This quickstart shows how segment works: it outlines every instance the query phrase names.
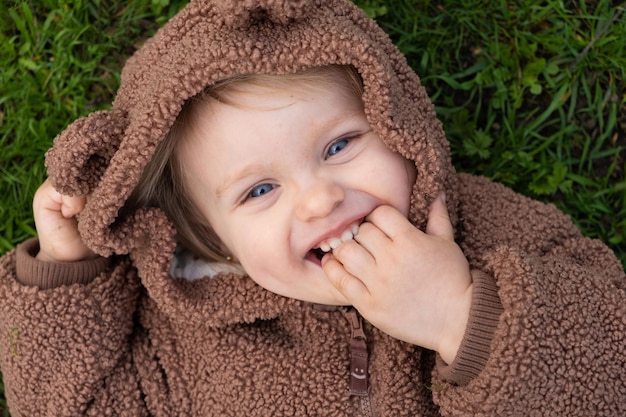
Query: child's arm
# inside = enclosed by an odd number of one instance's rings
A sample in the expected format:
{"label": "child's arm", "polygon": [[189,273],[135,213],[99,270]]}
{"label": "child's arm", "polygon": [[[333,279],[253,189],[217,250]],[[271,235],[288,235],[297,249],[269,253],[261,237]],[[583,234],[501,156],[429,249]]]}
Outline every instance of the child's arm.
{"label": "child's arm", "polygon": [[[439,361],[432,384],[434,397],[443,415],[474,415],[497,416],[507,415],[604,416],[626,415],[626,274],[612,252],[600,242],[584,238],[568,218],[552,206],[533,201],[499,185],[477,177],[461,176],[463,180],[460,194],[464,252],[471,266],[472,294],[469,315],[458,318],[468,324],[454,360]],[[379,280],[359,270],[359,279],[347,272],[349,268],[330,258],[325,268],[334,264],[333,281],[348,294],[367,319],[371,308],[376,306],[376,296],[402,295],[402,291],[392,289],[394,282],[406,289],[406,300],[396,299],[402,310],[396,313],[398,323],[410,331],[411,299],[416,300],[413,310],[438,307],[420,297],[419,291],[402,280]],[[426,282],[422,282],[423,293],[439,294]],[[435,254],[426,251],[425,265]],[[335,253],[336,258],[347,256],[340,251]],[[395,308],[391,302],[386,302],[387,308]],[[388,282],[389,290],[381,286]],[[450,266],[442,264],[444,271]]]}
{"label": "child's arm", "polygon": [[[622,266],[610,249],[599,241],[583,237],[568,217],[552,206],[529,199],[486,179],[462,174],[460,186],[461,216],[463,220],[463,247],[481,287],[493,290],[499,297],[503,311],[495,325],[483,325],[482,330],[493,335],[484,347],[487,354],[482,362],[467,355],[467,350],[461,348],[458,360],[449,367],[439,367],[434,383],[438,389],[432,392],[444,415],[456,414],[460,409],[469,415],[499,415],[611,416],[626,415],[626,275]],[[467,364],[472,360],[480,364],[472,376],[454,383],[455,366]],[[474,329],[468,328],[467,340],[476,339],[479,322]]]}
{"label": "child's arm", "polygon": [[[131,357],[131,336],[133,329],[133,317],[139,288],[135,270],[125,258],[110,260],[95,256],[77,239],[70,238],[76,233],[72,204],[78,202],[78,212],[82,206],[80,200],[61,197],[45,182],[38,192],[34,204],[40,240],[31,239],[0,258],[0,365],[6,396],[12,415],[46,416],[76,416],[109,409],[117,415],[145,415],[145,409]],[[67,262],[50,262],[41,259],[63,261]]]}
{"label": "child's arm", "polygon": [[[502,246],[486,254],[483,271],[475,271],[484,288],[492,288],[499,295],[503,311],[495,325],[477,323],[467,331],[467,340],[476,340],[481,329],[492,336],[483,347],[485,355],[479,359],[462,347],[458,358],[449,366],[439,366],[433,378],[434,398],[441,408],[442,415],[457,415],[460,409],[467,415],[501,416],[506,415],[549,415],[565,417],[608,416],[626,415],[626,297],[623,289],[626,277],[616,266],[617,262],[608,248],[599,242],[580,237],[571,239],[543,255],[522,251],[516,247]],[[469,373],[458,379],[460,369],[467,369],[470,362],[477,363],[473,376]]]}

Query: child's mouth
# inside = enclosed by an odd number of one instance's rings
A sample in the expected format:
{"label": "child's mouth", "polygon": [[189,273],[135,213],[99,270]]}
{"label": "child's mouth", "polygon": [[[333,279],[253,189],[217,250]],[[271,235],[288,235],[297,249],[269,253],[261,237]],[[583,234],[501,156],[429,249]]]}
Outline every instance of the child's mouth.
{"label": "child's mouth", "polygon": [[319,248],[315,248],[311,250],[311,251],[316,258],[320,261],[321,261],[326,252]]}
{"label": "child's mouth", "polygon": [[340,236],[327,239],[320,243],[318,247],[312,248],[307,254],[306,259],[318,265],[321,265],[321,260],[326,253],[330,253],[332,250],[336,248],[342,243],[349,240],[352,240],[354,236],[358,233],[359,227],[359,223],[355,223]]}
{"label": "child's mouth", "polygon": [[305,257],[306,260],[313,263],[314,264],[321,267],[321,260],[326,253],[319,248],[315,248],[310,250],[309,251]]}

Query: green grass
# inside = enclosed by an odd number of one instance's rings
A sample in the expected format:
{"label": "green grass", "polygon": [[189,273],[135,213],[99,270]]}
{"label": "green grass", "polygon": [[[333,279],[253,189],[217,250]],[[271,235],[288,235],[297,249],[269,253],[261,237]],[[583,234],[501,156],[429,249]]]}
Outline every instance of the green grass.
{"label": "green grass", "polygon": [[27,1],[19,0],[9,2],[9,7],[0,9],[0,137],[0,145],[3,150],[0,160],[0,194],[2,201],[0,208],[0,254],[34,233],[29,206],[34,192],[44,178],[43,155],[54,137],[73,119],[108,105],[119,81],[119,70],[125,58],[135,50],[135,44],[159,27],[156,21],[164,22],[168,11],[148,0],[130,2],[112,1],[73,1],[70,6],[63,1],[53,0]]}
{"label": "green grass", "polygon": [[[32,218],[31,203],[34,192],[44,179],[43,156],[57,134],[74,119],[97,109],[108,106],[119,82],[119,71],[125,59],[137,46],[182,5],[182,1],[169,3],[157,0],[118,1],[82,0],[65,1],[57,0],[5,0],[0,8],[0,153],[0,255],[24,239],[35,234]],[[0,417],[8,413],[0,384]]]}
{"label": "green grass", "polygon": [[531,197],[553,203],[570,215],[586,235],[599,238],[608,243],[626,265],[626,46],[626,2],[597,1],[592,3],[550,0],[545,2],[521,1],[437,1],[398,0],[393,2],[363,0],[369,10],[397,43],[430,92],[451,144],[455,166],[460,170],[487,176]]}
{"label": "green grass", "polygon": [[[405,54],[429,90],[452,145],[454,161],[459,170],[485,175],[527,195],[555,204],[570,215],[586,235],[602,239],[612,247],[626,266],[626,92],[625,88],[626,52],[626,3],[606,1],[584,2],[556,1],[478,1],[356,0],[385,28]],[[44,178],[43,155],[57,133],[75,118],[108,106],[119,81],[119,72],[125,58],[186,1],[164,0],[110,1],[4,0],[0,14],[0,255],[35,233],[30,206],[34,192]],[[0,393],[0,417],[9,413]]]}

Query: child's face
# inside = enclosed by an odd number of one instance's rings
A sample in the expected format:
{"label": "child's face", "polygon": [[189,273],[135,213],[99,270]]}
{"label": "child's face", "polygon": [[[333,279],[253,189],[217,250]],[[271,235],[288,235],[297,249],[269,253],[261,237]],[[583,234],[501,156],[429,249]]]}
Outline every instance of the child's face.
{"label": "child's face", "polygon": [[199,117],[190,137],[181,144],[180,155],[192,197],[226,247],[241,264],[253,280],[268,290],[285,296],[315,303],[340,305],[348,303],[326,278],[314,249],[360,224],[379,205],[390,205],[407,215],[416,172],[414,165],[387,148],[368,124],[359,98],[332,87],[318,89],[288,88],[277,91],[260,90],[256,87],[237,95],[237,107],[213,100],[199,110]]}

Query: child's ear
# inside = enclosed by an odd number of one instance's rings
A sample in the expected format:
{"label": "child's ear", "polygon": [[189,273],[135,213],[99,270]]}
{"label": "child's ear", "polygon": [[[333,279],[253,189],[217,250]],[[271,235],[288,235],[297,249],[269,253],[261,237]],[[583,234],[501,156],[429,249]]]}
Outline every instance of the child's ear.
{"label": "child's ear", "polygon": [[86,117],[76,120],[55,138],[54,145],[46,154],[46,166],[48,170],[48,176],[56,189],[63,194],[74,196],[88,195],[97,186],[110,162],[112,157],[118,149],[127,125],[126,115],[119,111],[96,111]]}

